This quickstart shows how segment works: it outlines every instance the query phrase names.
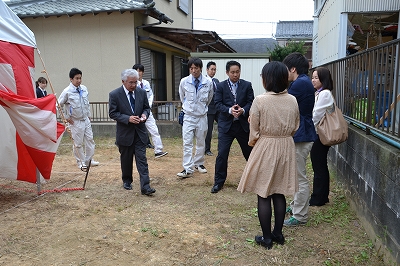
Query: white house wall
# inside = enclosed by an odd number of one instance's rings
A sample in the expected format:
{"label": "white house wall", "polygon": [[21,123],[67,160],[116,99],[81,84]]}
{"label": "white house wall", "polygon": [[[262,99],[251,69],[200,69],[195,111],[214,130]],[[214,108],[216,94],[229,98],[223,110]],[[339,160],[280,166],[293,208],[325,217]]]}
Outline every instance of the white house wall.
{"label": "white house wall", "polygon": [[270,61],[266,58],[234,58],[233,54],[232,58],[203,58],[199,56],[203,63],[203,74],[206,75],[206,66],[209,61],[213,61],[216,63],[217,71],[215,77],[220,81],[226,80],[228,77],[226,73],[226,62],[233,60],[238,61],[241,65],[241,74],[240,78],[248,81],[252,83],[253,88],[255,96],[259,95],[265,92],[265,90],[262,84],[262,80],[260,76],[261,71],[264,65]]}
{"label": "white house wall", "polygon": [[[108,101],[108,92],[121,85],[120,74],[123,69],[130,68],[135,61],[134,14],[127,12],[123,14],[115,12],[109,15],[102,13],[95,16],[90,14],[84,16],[78,15],[70,17],[65,16],[44,18],[24,19],[24,23],[34,32],[38,47],[55,90],[58,95],[69,83],[69,71],[73,66],[81,69],[83,73],[82,83],[88,87],[90,95],[90,101]],[[39,58],[35,53],[36,79],[46,74],[40,73],[43,69],[42,64]]]}
{"label": "white house wall", "polygon": [[314,31],[313,46],[314,53],[313,58],[313,66],[318,66],[328,62],[333,61],[339,58],[339,51],[340,22],[341,18],[340,17],[342,9],[342,0],[327,0],[324,5],[318,17],[317,32]]}
{"label": "white house wall", "polygon": [[326,0],[317,2],[315,13],[313,37],[313,67],[318,66],[345,57],[347,22],[348,13],[386,12],[399,12],[400,8],[400,0]]}

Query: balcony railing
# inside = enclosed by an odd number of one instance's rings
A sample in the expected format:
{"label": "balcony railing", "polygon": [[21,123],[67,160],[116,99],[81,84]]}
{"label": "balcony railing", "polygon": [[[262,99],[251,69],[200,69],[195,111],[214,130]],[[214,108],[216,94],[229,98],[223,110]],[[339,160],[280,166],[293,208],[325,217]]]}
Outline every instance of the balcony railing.
{"label": "balcony railing", "polygon": [[350,122],[366,130],[367,134],[372,133],[377,133],[385,137],[390,144],[391,140],[400,145],[399,125],[400,115],[400,80],[399,53],[400,39],[398,39],[387,43],[324,65],[331,71],[334,83],[334,92],[338,106],[342,109],[343,113]]}
{"label": "balcony railing", "polygon": [[[178,114],[181,109],[181,101],[153,101],[152,111],[153,115],[156,120],[165,121],[178,121]],[[92,117],[91,118],[92,123],[99,123],[116,122],[110,118],[108,114],[109,109],[108,106],[108,102],[91,102],[90,104]],[[61,120],[59,113],[58,115],[58,120]]]}

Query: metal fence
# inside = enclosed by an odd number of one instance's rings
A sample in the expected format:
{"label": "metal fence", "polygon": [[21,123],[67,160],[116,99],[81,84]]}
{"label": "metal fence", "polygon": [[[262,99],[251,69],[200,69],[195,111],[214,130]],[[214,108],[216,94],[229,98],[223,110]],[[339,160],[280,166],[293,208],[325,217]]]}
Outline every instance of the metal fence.
{"label": "metal fence", "polygon": [[[181,109],[181,101],[153,101],[152,111],[153,115],[156,120],[165,121],[178,121],[178,115]],[[108,102],[91,102],[90,105],[92,117],[91,118],[92,123],[99,123],[116,122],[110,118],[108,114],[109,109]],[[61,121],[61,118],[59,114],[57,114],[58,120]]]}
{"label": "metal fence", "polygon": [[[331,71],[334,83],[334,93],[337,104],[342,110],[347,120],[365,130],[367,134],[373,134],[378,135],[384,140],[400,148],[400,135],[399,131],[400,119],[400,61],[399,53],[400,39],[392,41],[335,61],[324,65]],[[167,121],[177,121],[181,105],[181,101],[154,101],[152,109],[152,112],[156,120]],[[108,102],[91,102],[92,119],[93,123],[104,122],[115,122],[108,117]]]}
{"label": "metal fence", "polygon": [[399,123],[400,117],[400,86],[399,51],[400,39],[398,39],[387,43],[324,65],[331,71],[334,83],[334,92],[338,106],[342,109],[343,113],[350,122],[362,128],[369,134],[379,134],[390,143],[396,143],[400,145]]}

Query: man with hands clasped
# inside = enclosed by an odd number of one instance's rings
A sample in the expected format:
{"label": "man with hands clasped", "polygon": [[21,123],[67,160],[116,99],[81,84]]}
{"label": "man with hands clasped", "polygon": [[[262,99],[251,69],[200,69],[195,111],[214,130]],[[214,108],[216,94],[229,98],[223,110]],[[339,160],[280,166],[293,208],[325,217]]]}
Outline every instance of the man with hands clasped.
{"label": "man with hands clasped", "polygon": [[234,139],[236,139],[241,147],[242,153],[247,161],[252,149],[248,144],[249,138],[249,124],[248,119],[249,113],[254,97],[254,92],[251,83],[240,78],[241,66],[239,62],[235,61],[228,61],[226,65],[226,72],[228,79],[217,84],[217,88],[214,99],[216,108],[219,113],[218,122],[218,155],[216,159],[215,168],[214,184],[210,193],[216,193],[221,190],[225,182],[227,176],[228,158],[231,146]]}
{"label": "man with hands clasped", "polygon": [[119,150],[122,174],[123,186],[126,190],[132,190],[132,185],[133,179],[132,175],[133,167],[133,157],[135,157],[136,166],[140,177],[141,194],[149,196],[157,191],[150,187],[150,182],[146,152],[146,148],[148,137],[145,123],[150,113],[150,108],[147,96],[146,91],[137,86],[139,75],[137,71],[133,69],[126,69],[121,74],[122,86],[109,93],[109,115],[111,119],[116,120],[117,124],[116,133],[116,144]]}

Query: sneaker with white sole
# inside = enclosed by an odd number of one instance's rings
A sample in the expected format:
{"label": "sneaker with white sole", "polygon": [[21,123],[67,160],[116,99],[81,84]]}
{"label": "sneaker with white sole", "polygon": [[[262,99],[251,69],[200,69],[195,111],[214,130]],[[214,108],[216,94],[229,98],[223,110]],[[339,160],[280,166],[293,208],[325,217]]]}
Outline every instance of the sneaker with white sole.
{"label": "sneaker with white sole", "polygon": [[85,163],[77,163],[79,169],[86,168],[87,167]]}
{"label": "sneaker with white sole", "polygon": [[158,152],[160,153],[156,153],[155,156],[156,159],[164,156],[168,154],[168,152]]}
{"label": "sneaker with white sole", "polygon": [[186,172],[186,170],[183,170],[183,171],[177,174],[177,176],[181,177],[182,178],[188,178],[193,176],[193,173]]}
{"label": "sneaker with white sole", "polygon": [[195,169],[201,173],[207,173],[207,169],[203,166],[205,165],[198,165],[200,166],[195,166]]}
{"label": "sneaker with white sole", "polygon": [[289,219],[285,220],[284,221],[284,226],[293,226],[302,225],[306,224],[306,222],[302,222],[298,220],[292,216]]}
{"label": "sneaker with white sole", "polygon": [[92,159],[91,162],[91,166],[98,166],[99,164],[99,162]]}

